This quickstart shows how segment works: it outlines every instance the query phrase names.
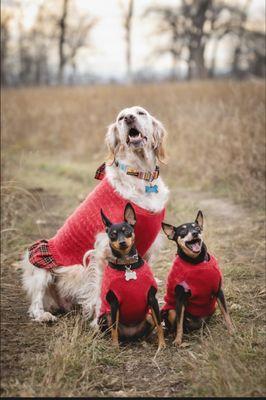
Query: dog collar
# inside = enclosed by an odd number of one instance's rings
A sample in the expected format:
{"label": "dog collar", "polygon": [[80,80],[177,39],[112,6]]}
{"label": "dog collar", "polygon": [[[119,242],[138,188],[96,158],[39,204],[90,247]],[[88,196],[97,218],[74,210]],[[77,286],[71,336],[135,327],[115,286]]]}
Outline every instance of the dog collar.
{"label": "dog collar", "polygon": [[131,167],[130,167],[119,161],[115,160],[114,162],[117,167],[128,175],[138,177],[136,178],[142,179],[146,181],[151,182],[159,177],[159,166],[156,166],[155,170],[151,172],[152,171],[140,171]]}
{"label": "dog collar", "polygon": [[126,259],[122,258],[118,258],[112,257],[108,258],[108,265],[112,268],[121,271],[127,271],[128,269],[133,270],[141,267],[144,263],[143,259],[138,255],[135,256],[131,257],[130,257]]}
{"label": "dog collar", "polygon": [[[145,192],[148,193],[158,193],[158,185],[152,185],[151,182],[159,177],[159,166],[156,166],[155,170],[151,172],[149,171],[140,171],[131,167],[129,167],[122,163],[116,160],[114,162],[116,166],[117,167],[123,171],[128,175],[134,176],[140,179],[142,179],[149,182],[149,183],[150,184],[145,186]],[[100,180],[102,180],[105,176],[106,163],[103,163],[96,171],[95,175],[95,179]]]}

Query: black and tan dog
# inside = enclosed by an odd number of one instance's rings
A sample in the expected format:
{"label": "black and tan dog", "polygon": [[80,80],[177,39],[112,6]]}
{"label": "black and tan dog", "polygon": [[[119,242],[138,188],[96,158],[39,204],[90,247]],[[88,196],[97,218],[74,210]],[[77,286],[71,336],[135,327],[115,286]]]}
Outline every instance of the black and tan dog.
{"label": "black and tan dog", "polygon": [[164,337],[161,322],[159,306],[156,297],[157,285],[150,267],[138,254],[134,242],[134,226],[136,222],[136,216],[133,208],[129,202],[124,209],[124,221],[117,223],[112,223],[101,210],[103,223],[105,224],[110,246],[112,253],[112,257],[108,259],[108,265],[106,265],[103,274],[101,297],[101,307],[99,321],[102,330],[111,327],[111,332],[113,343],[118,347],[119,339],[134,340],[146,336],[156,327],[158,336],[159,348],[165,347]]}
{"label": "black and tan dog", "polygon": [[169,239],[175,241],[177,245],[177,256],[171,269],[168,276],[166,293],[164,298],[165,302],[161,312],[165,324],[168,329],[175,332],[174,344],[179,346],[182,342],[183,329],[186,332],[200,328],[204,322],[209,319],[215,310],[217,301],[226,323],[229,333],[233,332],[234,328],[227,310],[226,302],[222,288],[222,275],[215,258],[211,255],[208,252],[202,236],[203,226],[203,215],[200,210],[194,222],[186,223],[176,227],[162,222],[162,228]]}

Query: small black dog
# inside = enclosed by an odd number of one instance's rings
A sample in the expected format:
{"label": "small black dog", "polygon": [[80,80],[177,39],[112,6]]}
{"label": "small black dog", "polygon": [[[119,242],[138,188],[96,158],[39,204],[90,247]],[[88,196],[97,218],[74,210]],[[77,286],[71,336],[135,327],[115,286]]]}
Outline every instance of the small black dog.
{"label": "small black dog", "polygon": [[129,202],[124,209],[124,222],[113,224],[105,215],[101,209],[101,216],[107,232],[112,255],[108,260],[108,265],[106,265],[103,274],[101,297],[102,301],[99,320],[99,323],[103,331],[111,326],[112,342],[117,346],[119,345],[118,338],[134,340],[148,335],[156,325],[158,337],[159,348],[165,347],[164,337],[161,322],[159,306],[156,297],[157,285],[150,267],[138,254],[134,242],[134,226],[136,223],[136,216],[133,208]]}
{"label": "small black dog", "polygon": [[162,309],[161,314],[167,328],[175,331],[175,339],[173,343],[179,346],[182,342],[183,329],[187,332],[201,327],[203,323],[211,317],[215,310],[217,301],[225,320],[229,333],[233,332],[234,328],[227,310],[226,302],[222,288],[222,275],[215,258],[207,252],[207,249],[202,237],[203,225],[203,215],[200,210],[194,222],[186,223],[176,227],[162,222],[162,228],[169,239],[175,241],[177,245],[177,256],[169,273],[167,283],[167,290],[164,298],[165,303]]}

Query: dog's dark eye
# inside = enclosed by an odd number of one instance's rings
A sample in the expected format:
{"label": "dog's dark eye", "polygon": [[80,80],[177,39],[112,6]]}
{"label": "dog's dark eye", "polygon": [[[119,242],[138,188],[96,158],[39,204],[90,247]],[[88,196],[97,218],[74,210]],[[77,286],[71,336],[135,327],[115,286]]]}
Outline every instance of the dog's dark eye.
{"label": "dog's dark eye", "polygon": [[119,121],[121,121],[124,117],[125,116],[120,116],[118,120]]}
{"label": "dog's dark eye", "polygon": [[130,230],[126,229],[124,232],[125,237],[131,237],[132,236],[132,232]]}
{"label": "dog's dark eye", "polygon": [[187,232],[187,229],[184,228],[179,231],[179,236],[183,237],[186,236]]}
{"label": "dog's dark eye", "polygon": [[113,232],[115,231],[109,233],[110,240],[111,239],[112,240],[116,240],[117,238],[117,232]]}
{"label": "dog's dark eye", "polygon": [[142,115],[146,115],[146,113],[142,111],[138,111],[137,114]]}

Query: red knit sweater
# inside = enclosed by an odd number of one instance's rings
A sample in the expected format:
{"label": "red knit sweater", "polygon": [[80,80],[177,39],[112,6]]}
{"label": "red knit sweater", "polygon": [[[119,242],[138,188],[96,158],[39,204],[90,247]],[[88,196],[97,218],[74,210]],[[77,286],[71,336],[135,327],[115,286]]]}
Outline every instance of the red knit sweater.
{"label": "red knit sweater", "polygon": [[199,317],[204,317],[212,315],[215,310],[216,304],[216,298],[215,294],[218,292],[222,276],[216,260],[212,255],[209,261],[205,261],[195,265],[182,260],[179,256],[177,256],[167,278],[167,290],[164,299],[165,303],[163,307],[163,310],[175,309],[176,304],[175,297],[175,287],[179,285],[183,286],[186,292],[190,289],[191,295],[188,299],[186,310],[188,312],[194,316]]}
{"label": "red knit sweater", "polygon": [[101,297],[102,305],[101,303],[100,317],[105,314],[110,312],[110,306],[106,299],[106,296],[109,290],[112,290],[116,296],[119,302],[120,317],[120,322],[126,325],[133,325],[141,322],[144,320],[149,309],[148,304],[148,293],[152,285],[157,289],[157,285],[152,273],[151,269],[145,261],[142,266],[134,270],[138,279],[134,280],[133,279],[126,281],[125,276],[125,271],[119,271],[114,269],[107,265],[104,270],[102,282]]}
{"label": "red knit sweater", "polygon": [[[123,221],[125,204],[129,201],[120,196],[105,177],[79,206],[58,231],[54,237],[44,244],[42,241],[32,246],[30,253],[30,261],[37,266],[49,269],[56,266],[68,266],[76,264],[81,264],[85,252],[93,248],[96,236],[100,232],[104,231],[104,226],[101,219],[100,210],[102,208],[107,217],[114,223]],[[161,228],[161,223],[164,219],[165,209],[157,213],[148,211],[132,203],[136,214],[137,220],[135,228],[135,243],[139,254],[143,257],[154,241]]]}

